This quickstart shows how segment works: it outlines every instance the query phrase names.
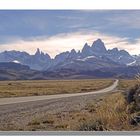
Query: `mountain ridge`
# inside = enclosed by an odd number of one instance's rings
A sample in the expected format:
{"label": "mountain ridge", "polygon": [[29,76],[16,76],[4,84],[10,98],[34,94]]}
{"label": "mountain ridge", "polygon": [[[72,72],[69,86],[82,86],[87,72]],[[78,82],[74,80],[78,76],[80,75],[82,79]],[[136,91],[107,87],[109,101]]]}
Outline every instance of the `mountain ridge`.
{"label": "mountain ridge", "polygon": [[[70,51],[63,52],[55,56],[55,57],[53,60],[47,53],[45,54],[38,48],[34,55],[30,55],[30,54],[26,52],[14,51],[16,50],[9,51],[5,51],[0,53],[0,62],[16,62],[16,61],[24,65],[26,65],[30,66],[31,69],[40,70],[46,70],[50,67],[56,65],[65,61],[68,59],[75,59],[82,58],[90,56],[103,57],[109,58],[111,60],[120,64],[125,64],[125,65],[130,64],[135,61],[134,60],[138,61],[139,59],[139,57],[134,57],[124,50],[118,50],[118,48],[109,49],[107,50],[104,43],[101,39],[97,39],[97,40],[93,42],[91,46],[86,43],[85,44],[82,49],[81,51],[77,52],[73,49]],[[135,64],[139,64],[139,61],[138,63]]]}
{"label": "mountain ridge", "polygon": [[[16,67],[20,65],[27,66],[28,70],[24,71],[25,75],[31,72],[32,77],[29,76],[29,79],[34,79],[35,77],[40,79],[55,78],[76,77],[76,75],[80,77],[84,76],[84,75],[88,77],[114,77],[118,76],[123,77],[131,77],[135,75],[136,73],[136,68],[140,67],[140,56],[133,56],[129,54],[126,50],[120,50],[117,48],[109,49],[107,50],[104,43],[101,39],[98,39],[93,42],[91,46],[86,43],[83,47],[81,51],[76,52],[74,48],[70,51],[63,52],[55,56],[54,60],[46,53],[47,54],[43,53],[38,47],[34,55],[31,55],[26,52],[14,51],[16,50],[10,51],[5,51],[0,53],[0,70],[2,70],[2,63],[8,63],[17,64]],[[23,76],[25,79],[28,79],[27,76],[24,77],[21,73],[22,76],[19,79]],[[18,73],[18,69],[15,69],[16,73]],[[37,75],[35,74],[38,73],[38,75],[34,77],[33,75]]]}

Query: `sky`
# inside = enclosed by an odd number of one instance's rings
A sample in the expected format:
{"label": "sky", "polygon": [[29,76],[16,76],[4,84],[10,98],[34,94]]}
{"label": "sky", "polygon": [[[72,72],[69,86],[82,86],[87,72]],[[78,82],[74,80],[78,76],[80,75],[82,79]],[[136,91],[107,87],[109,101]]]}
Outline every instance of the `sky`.
{"label": "sky", "polygon": [[131,54],[136,55],[140,54],[140,10],[24,10],[11,10],[13,11],[7,10],[0,10],[0,52],[7,50],[12,50],[25,51],[31,54],[34,54],[37,48],[44,52],[49,54],[52,58],[58,54],[65,51],[69,51],[74,48],[76,51],[81,50],[86,42],[90,45],[99,38],[105,43],[107,49],[110,49],[116,47],[120,49],[125,49]]}

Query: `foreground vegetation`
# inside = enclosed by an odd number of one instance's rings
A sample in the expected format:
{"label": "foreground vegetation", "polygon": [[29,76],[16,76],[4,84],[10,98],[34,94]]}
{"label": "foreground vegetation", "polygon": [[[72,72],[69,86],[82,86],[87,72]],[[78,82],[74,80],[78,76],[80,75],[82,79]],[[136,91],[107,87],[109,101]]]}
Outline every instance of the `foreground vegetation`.
{"label": "foreground vegetation", "polygon": [[138,82],[136,79],[121,79],[119,82],[119,84],[118,89],[122,90],[127,91],[136,85]]}
{"label": "foreground vegetation", "polygon": [[96,80],[46,80],[22,81],[0,81],[0,97],[10,97],[27,96],[46,95],[59,94],[72,93],[85,92],[98,90],[106,87],[112,84],[113,82],[114,81],[110,79],[104,80],[106,79],[98,79]]}
{"label": "foreground vegetation", "polygon": [[56,114],[43,114],[42,116],[34,118],[29,122],[25,129],[26,130],[36,131],[37,130],[56,130],[54,131],[63,130],[68,131],[72,130],[77,131],[127,131],[140,130],[139,124],[136,123],[134,119],[136,115],[136,114],[140,114],[140,111],[136,110],[134,103],[128,104],[128,103],[124,94],[120,93],[117,92],[110,95],[107,95],[101,98],[99,98],[95,103],[95,101],[88,104],[80,111],[68,112],[64,112]]}

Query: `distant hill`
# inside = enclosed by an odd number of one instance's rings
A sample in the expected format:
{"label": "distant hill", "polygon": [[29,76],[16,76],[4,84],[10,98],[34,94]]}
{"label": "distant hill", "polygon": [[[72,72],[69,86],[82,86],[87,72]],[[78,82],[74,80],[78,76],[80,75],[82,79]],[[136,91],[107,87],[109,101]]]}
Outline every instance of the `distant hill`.
{"label": "distant hill", "polygon": [[29,66],[27,66],[11,62],[3,62],[1,63],[0,64],[0,80],[25,80],[32,79],[30,80],[35,79],[44,79],[44,77],[43,73],[35,70],[31,70]]}

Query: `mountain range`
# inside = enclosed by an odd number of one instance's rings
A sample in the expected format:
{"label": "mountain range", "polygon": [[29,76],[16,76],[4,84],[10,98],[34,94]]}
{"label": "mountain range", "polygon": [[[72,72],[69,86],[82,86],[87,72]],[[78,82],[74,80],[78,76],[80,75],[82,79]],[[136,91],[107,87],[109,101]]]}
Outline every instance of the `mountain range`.
{"label": "mountain range", "polygon": [[90,47],[86,42],[81,51],[76,52],[73,48],[69,53],[69,51],[61,53],[55,56],[53,60],[46,52],[46,54],[41,51],[38,48],[34,55],[31,55],[26,52],[14,51],[16,50],[10,51],[5,51],[0,53],[0,79],[4,80],[13,79],[46,79],[69,78],[107,78],[112,77],[131,78],[135,76],[139,71],[140,63],[140,56],[133,56],[129,54],[126,50],[120,50],[117,48],[109,49],[107,50],[104,43],[101,39],[96,39]]}

